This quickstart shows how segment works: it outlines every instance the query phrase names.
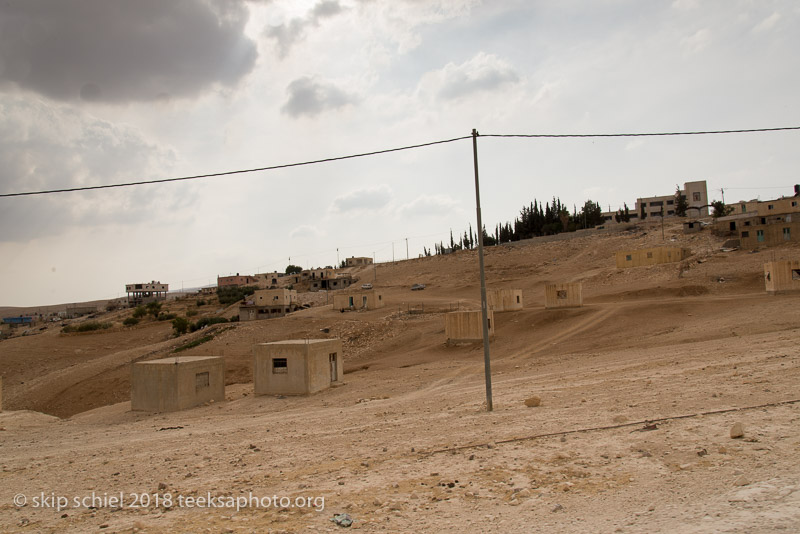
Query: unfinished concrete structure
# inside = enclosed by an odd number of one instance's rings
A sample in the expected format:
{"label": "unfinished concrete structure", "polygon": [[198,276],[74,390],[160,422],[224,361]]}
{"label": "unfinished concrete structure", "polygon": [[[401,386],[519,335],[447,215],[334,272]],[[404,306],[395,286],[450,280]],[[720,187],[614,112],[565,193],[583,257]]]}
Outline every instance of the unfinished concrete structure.
{"label": "unfinished concrete structure", "polygon": [[771,294],[776,294],[786,292],[800,291],[800,260],[785,260],[771,262],[764,264],[764,272],[766,291]]}
{"label": "unfinished concrete structure", "polygon": [[169,289],[169,284],[163,284],[159,281],[152,281],[149,283],[144,283],[126,284],[127,301],[130,306],[134,307],[154,301],[166,300]]}
{"label": "unfinished concrete structure", "polygon": [[489,309],[498,312],[519,310],[523,309],[522,289],[497,289],[495,290],[487,290],[487,305]]}
{"label": "unfinished concrete structure", "polygon": [[281,317],[298,309],[297,290],[281,289],[265,289],[263,290],[256,290],[252,296],[239,306],[239,317],[240,321],[246,321],[264,319],[268,319],[274,317]]}
{"label": "unfinished concrete structure", "polygon": [[[482,315],[482,311],[460,311],[447,313],[445,316],[445,334],[447,339],[447,343],[458,343],[479,342],[483,341]],[[495,327],[492,309],[488,310],[487,321],[488,325],[489,335],[493,336],[495,332]]]}
{"label": "unfinished concrete structure", "polygon": [[616,264],[617,268],[624,268],[646,266],[658,264],[682,261],[690,256],[692,252],[688,249],[679,247],[655,247],[646,249],[627,251],[618,251],[616,254]]}
{"label": "unfinished concrete structure", "polygon": [[131,382],[131,410],[159,412],[182,410],[211,401],[225,401],[224,362],[222,357],[210,356],[181,356],[134,363],[132,367]]}
{"label": "unfinished concrete structure", "polygon": [[253,369],[254,383],[254,391],[256,395],[306,395],[328,388],[341,381],[343,374],[343,357],[341,339],[311,339],[309,340],[290,340],[257,344],[254,348],[254,365]]}
{"label": "unfinished concrete structure", "polygon": [[575,283],[561,283],[547,284],[545,287],[545,308],[559,308],[582,307],[582,285],[579,281]]}
{"label": "unfinished concrete structure", "polygon": [[385,304],[383,298],[382,291],[374,290],[349,291],[345,291],[333,295],[333,309],[342,310],[367,309],[373,309],[382,308]]}

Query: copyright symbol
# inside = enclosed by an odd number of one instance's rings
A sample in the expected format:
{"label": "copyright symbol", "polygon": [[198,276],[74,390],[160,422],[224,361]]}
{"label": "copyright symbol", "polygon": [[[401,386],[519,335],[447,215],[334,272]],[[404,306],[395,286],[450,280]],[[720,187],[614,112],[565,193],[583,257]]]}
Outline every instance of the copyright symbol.
{"label": "copyright symbol", "polygon": [[27,503],[27,499],[25,495],[21,494],[16,494],[13,499],[13,502],[15,506],[20,507],[24,507]]}

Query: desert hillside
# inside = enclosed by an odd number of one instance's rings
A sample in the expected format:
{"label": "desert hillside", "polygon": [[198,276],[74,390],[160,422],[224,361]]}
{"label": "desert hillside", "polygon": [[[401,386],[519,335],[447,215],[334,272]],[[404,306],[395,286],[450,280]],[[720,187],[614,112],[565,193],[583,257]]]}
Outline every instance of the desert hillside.
{"label": "desert hillside", "polygon": [[[175,338],[170,322],[146,318],[130,328],[122,325],[130,309],[99,314],[94,320],[111,323],[108,329],[66,335],[56,323],[0,342],[4,413],[0,413],[0,443],[3,487],[0,491],[0,531],[18,532],[279,532],[340,531],[333,514],[349,513],[353,528],[368,532],[422,532],[446,530],[484,532],[766,532],[800,530],[800,396],[798,295],[767,295],[764,285],[764,262],[800,258],[798,246],[721,252],[722,240],[704,232],[686,235],[676,226],[638,226],[624,233],[591,235],[558,242],[527,241],[486,249],[487,287],[523,290],[524,310],[495,314],[496,333],[491,343],[494,412],[485,412],[483,346],[445,344],[444,313],[480,307],[477,252],[469,251],[360,268],[353,274],[383,292],[384,309],[343,313],[327,305],[324,292],[308,297],[311,308],[270,320],[223,323]],[[226,401],[179,412],[153,414],[130,411],[130,363],[169,356],[176,349],[203,340],[180,355],[223,355],[226,368]],[[252,345],[262,342],[306,338],[341,338],[344,349],[344,385],[305,397],[253,396]],[[230,498],[252,495],[324,499],[324,508],[290,506],[241,508],[177,505],[177,500],[209,495]],[[693,254],[682,262],[629,269],[615,268],[614,252],[665,245],[687,247]],[[544,286],[551,282],[583,282],[583,308],[545,310]],[[83,497],[94,494],[124,495],[123,504],[101,503],[94,508],[35,506],[34,495]],[[236,308],[186,299],[165,304],[165,312],[202,318],[235,315]],[[162,497],[160,505],[132,506],[133,494]],[[743,436],[730,437],[736,422],[743,426]],[[26,497],[25,507],[13,504],[17,493]],[[416,283],[426,284],[423,291],[409,290]]]}

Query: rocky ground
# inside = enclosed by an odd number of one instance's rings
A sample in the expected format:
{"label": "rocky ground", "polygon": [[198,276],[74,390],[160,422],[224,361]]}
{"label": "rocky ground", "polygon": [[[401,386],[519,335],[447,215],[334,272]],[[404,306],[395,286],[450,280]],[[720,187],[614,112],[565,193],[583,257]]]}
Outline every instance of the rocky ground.
{"label": "rocky ground", "polygon": [[[60,335],[56,329],[0,342],[6,411],[0,414],[0,530],[11,532],[336,532],[349,528],[369,532],[477,531],[482,532],[767,532],[800,530],[800,412],[797,295],[767,296],[763,284],[763,262],[799,256],[797,247],[720,253],[717,239],[704,233],[687,237],[668,227],[666,243],[691,248],[695,254],[683,263],[624,270],[614,268],[614,251],[662,244],[660,228],[616,236],[586,237],[558,243],[522,243],[488,250],[488,286],[523,289],[525,310],[496,314],[496,335],[491,344],[494,412],[486,412],[482,346],[444,344],[444,311],[478,306],[477,259],[474,251],[378,266],[376,288],[385,292],[386,308],[344,314],[321,305],[281,319],[219,326],[214,339],[182,354],[223,354],[227,370],[227,401],[180,412],[156,414],[129,411],[129,362],[160,357],[189,339],[172,338],[169,326],[158,322],[91,335]],[[341,337],[345,348],[345,385],[306,397],[253,397],[250,349],[254,343],[299,337]],[[543,284],[560,280],[584,282],[584,308],[556,311],[543,308]],[[331,519],[346,512],[354,523],[338,527]],[[426,291],[409,292],[412,283],[426,283]],[[424,303],[426,313],[408,314],[407,310]]]}

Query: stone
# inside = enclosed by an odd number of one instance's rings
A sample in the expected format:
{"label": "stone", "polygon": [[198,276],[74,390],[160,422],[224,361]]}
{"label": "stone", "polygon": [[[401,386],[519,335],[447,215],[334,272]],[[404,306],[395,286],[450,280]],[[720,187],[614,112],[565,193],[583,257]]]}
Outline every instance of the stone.
{"label": "stone", "polygon": [[541,398],[537,396],[532,396],[524,401],[525,406],[530,407],[536,407],[540,406],[541,402]]}
{"label": "stone", "polygon": [[743,475],[737,478],[734,482],[734,486],[746,486],[750,484],[749,480]]}
{"label": "stone", "polygon": [[741,422],[736,422],[732,427],[730,431],[730,437],[733,439],[738,439],[744,437],[744,428]]}

